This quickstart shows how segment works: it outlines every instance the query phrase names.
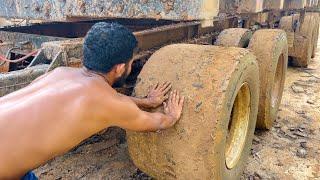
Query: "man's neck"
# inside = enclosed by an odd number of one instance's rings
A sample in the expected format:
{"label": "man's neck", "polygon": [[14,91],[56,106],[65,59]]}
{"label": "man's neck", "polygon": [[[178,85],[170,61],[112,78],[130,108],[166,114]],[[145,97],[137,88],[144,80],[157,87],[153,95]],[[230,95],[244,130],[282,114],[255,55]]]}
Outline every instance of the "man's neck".
{"label": "man's neck", "polygon": [[105,74],[91,70],[90,70],[85,67],[83,67],[82,70],[87,74],[95,75],[103,78],[105,82],[109,84],[111,87],[113,83],[113,79],[112,81],[111,78],[106,74]]}

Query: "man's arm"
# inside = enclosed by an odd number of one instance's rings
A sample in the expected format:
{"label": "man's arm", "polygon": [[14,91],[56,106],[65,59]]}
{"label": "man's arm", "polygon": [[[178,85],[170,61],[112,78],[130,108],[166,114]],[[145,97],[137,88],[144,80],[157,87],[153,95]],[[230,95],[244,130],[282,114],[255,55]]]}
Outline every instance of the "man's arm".
{"label": "man's arm", "polygon": [[168,99],[168,95],[167,94],[170,90],[172,86],[171,87],[171,83],[167,82],[166,82],[162,84],[160,84],[158,83],[152,87],[151,88],[148,93],[147,97],[145,98],[130,97],[130,98],[138,107],[143,108],[155,108],[161,106],[164,101]]}
{"label": "man's arm", "polygon": [[157,112],[155,113],[146,112],[139,109],[135,103],[129,98],[125,96],[120,96],[119,99],[112,103],[109,109],[110,115],[109,113],[107,119],[109,119],[111,126],[117,126],[126,129],[136,131],[155,131],[172,127],[180,118],[182,111],[184,100],[176,90],[170,94],[168,101],[164,105],[164,113]]}
{"label": "man's arm", "polygon": [[140,98],[136,97],[128,96],[139,108],[148,108],[146,109],[150,108],[154,108],[153,104],[152,106],[150,101],[147,97],[145,98]]}

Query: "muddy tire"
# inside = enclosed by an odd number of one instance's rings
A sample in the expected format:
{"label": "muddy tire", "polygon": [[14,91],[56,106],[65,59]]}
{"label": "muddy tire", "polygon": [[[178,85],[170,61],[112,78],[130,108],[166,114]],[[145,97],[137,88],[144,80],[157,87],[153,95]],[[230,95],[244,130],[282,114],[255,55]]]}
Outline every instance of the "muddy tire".
{"label": "muddy tire", "polygon": [[314,42],[315,36],[314,38],[315,30],[315,18],[310,14],[312,13],[307,13],[304,18],[302,22],[299,14],[297,14],[290,16],[286,16],[280,19],[280,28],[286,31],[288,38],[288,55],[293,58],[292,59],[292,63],[294,66],[303,67],[307,67],[310,62],[314,48]]}
{"label": "muddy tire", "polygon": [[299,14],[295,14],[290,16],[285,16],[281,18],[280,23],[280,29],[285,30],[287,32],[294,32],[295,30],[294,31],[295,24],[298,25],[295,23],[299,22],[299,18],[300,16]]}
{"label": "muddy tire", "polygon": [[301,23],[299,32],[297,32],[297,36],[295,39],[295,46],[294,51],[295,49],[296,56],[293,57],[293,63],[295,66],[302,67],[308,67],[309,64],[311,60],[314,42],[313,41],[314,37],[313,36],[315,28],[315,26],[314,17],[310,14],[306,14],[302,23]]}
{"label": "muddy tire", "polygon": [[248,29],[240,28],[229,28],[231,29],[226,29],[221,32],[217,38],[215,45],[219,46],[230,47],[240,47],[244,48],[248,46],[249,43],[252,36],[252,32]]}
{"label": "muddy tire", "polygon": [[250,150],[257,117],[259,92],[259,78],[258,66],[254,55],[248,50],[240,48],[226,48],[214,46],[206,46],[185,44],[167,46],[154,53],[140,73],[135,91],[136,96],[141,97],[145,95],[149,86],[157,82],[169,81],[173,83],[173,88],[178,90],[187,98],[180,121],[172,128],[156,133],[151,132],[147,133],[127,132],[129,151],[135,165],[148,174],[158,179],[239,179],[243,171]]}
{"label": "muddy tire", "polygon": [[267,30],[259,30],[254,33],[249,45],[249,47],[253,52],[256,56],[258,61],[260,73],[260,89],[259,110],[257,124],[257,128],[262,129],[270,129],[273,123],[276,118],[279,107],[282,97],[284,87],[286,71],[287,71],[288,53],[287,41],[286,34],[283,30],[275,30],[269,29]]}
{"label": "muddy tire", "polygon": [[[298,37],[296,31],[298,31],[299,25],[300,16],[299,14],[295,14],[290,16],[285,16],[281,18],[280,22],[280,26],[279,28],[285,31],[287,35],[288,49],[288,54],[291,58],[292,57],[296,56],[295,43],[296,41],[297,43],[297,39],[302,39],[303,42],[304,38],[302,37]],[[297,44],[296,45],[297,47]]]}

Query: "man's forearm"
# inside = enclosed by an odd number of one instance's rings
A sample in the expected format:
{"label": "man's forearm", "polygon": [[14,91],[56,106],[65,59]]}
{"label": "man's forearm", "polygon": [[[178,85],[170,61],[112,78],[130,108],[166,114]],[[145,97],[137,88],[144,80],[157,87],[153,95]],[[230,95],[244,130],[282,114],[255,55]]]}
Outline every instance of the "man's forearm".
{"label": "man's forearm", "polygon": [[138,130],[139,131],[154,131],[166,129],[172,127],[175,123],[176,121],[171,117],[162,113],[157,112],[155,113],[147,113],[147,111],[144,117],[138,120],[141,122],[137,123],[142,125],[138,127],[143,128]]}
{"label": "man's forearm", "polygon": [[131,100],[140,108],[152,108],[152,107],[148,99],[146,98],[142,98],[130,97]]}

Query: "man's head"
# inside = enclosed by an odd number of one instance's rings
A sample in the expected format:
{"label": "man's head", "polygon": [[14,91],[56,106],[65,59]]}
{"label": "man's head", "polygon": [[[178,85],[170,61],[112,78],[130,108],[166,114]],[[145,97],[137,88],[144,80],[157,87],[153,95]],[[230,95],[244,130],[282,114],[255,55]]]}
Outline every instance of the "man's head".
{"label": "man's head", "polygon": [[92,71],[104,74],[109,75],[114,78],[114,86],[120,86],[125,81],[126,77],[130,74],[131,70],[132,61],[133,53],[137,46],[137,41],[135,37],[130,30],[123,26],[119,24],[113,23],[108,23],[102,22],[94,25],[87,34],[85,38],[83,50],[84,58],[83,63],[86,68]]}

